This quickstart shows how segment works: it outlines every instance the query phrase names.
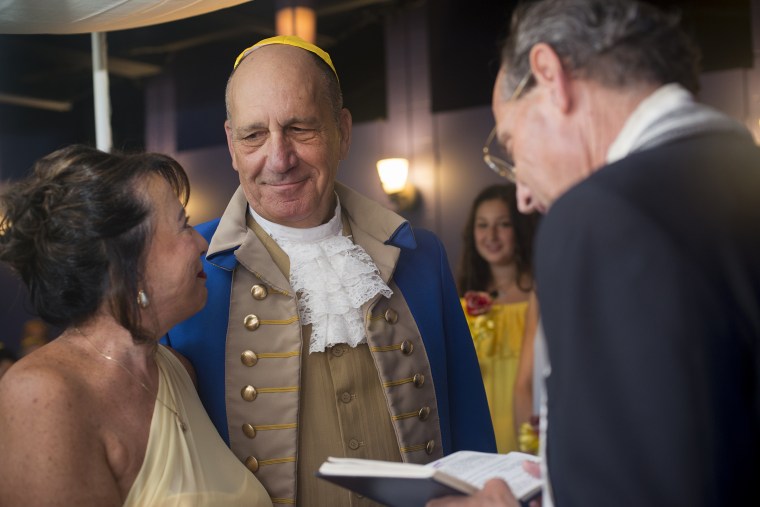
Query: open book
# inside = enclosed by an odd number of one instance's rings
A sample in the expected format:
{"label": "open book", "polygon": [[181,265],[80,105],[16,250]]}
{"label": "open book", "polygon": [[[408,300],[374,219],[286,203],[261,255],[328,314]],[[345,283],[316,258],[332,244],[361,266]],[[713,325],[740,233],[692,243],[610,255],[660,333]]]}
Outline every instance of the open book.
{"label": "open book", "polygon": [[539,461],[534,455],[517,452],[498,454],[469,451],[460,451],[425,465],[359,459],[329,457],[321,466],[316,475],[321,478],[391,507],[423,507],[427,501],[441,496],[471,494],[481,489],[487,480],[497,477],[505,480],[518,500],[524,505],[541,493],[542,480],[532,476],[524,470],[522,465],[525,460]]}

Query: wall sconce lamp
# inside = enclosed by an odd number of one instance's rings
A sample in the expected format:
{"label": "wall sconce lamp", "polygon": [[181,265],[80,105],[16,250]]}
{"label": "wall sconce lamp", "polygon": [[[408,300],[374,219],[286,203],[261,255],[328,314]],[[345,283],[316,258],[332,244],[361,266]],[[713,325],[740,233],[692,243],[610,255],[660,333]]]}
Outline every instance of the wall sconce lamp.
{"label": "wall sconce lamp", "polygon": [[408,180],[408,174],[409,164],[407,159],[403,158],[390,158],[377,161],[377,169],[384,192],[388,195],[396,210],[400,212],[413,209],[417,203],[418,199],[418,194],[417,190]]}
{"label": "wall sconce lamp", "polygon": [[313,44],[316,40],[316,14],[311,0],[276,0],[276,31],[277,35],[295,35]]}

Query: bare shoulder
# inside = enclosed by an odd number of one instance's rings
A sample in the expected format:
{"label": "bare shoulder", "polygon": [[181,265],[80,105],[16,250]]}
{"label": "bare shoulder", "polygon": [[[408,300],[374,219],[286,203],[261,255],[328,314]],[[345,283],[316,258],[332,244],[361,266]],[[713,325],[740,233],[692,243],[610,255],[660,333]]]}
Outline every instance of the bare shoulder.
{"label": "bare shoulder", "polygon": [[84,378],[65,358],[55,358],[56,354],[41,349],[21,359],[0,380],[0,412],[3,416],[0,420],[0,440],[4,442],[13,435],[28,438],[31,434],[39,445],[49,445],[60,448],[63,435],[72,443],[76,443],[83,433],[89,433],[89,438],[94,438],[88,427],[94,421],[81,415],[92,410],[92,398]]}
{"label": "bare shoulder", "polygon": [[58,419],[68,413],[75,414],[80,407],[84,384],[80,376],[75,373],[65,360],[55,358],[54,354],[41,350],[21,359],[0,380],[0,413],[9,414],[7,420],[18,421],[30,416],[38,418],[41,413]]}
{"label": "bare shoulder", "polygon": [[[47,350],[43,347],[15,364],[0,380],[0,453],[5,459],[0,460],[0,505],[56,505],[65,503],[87,505],[92,502],[76,503],[83,499],[82,487],[98,473],[108,473],[107,456],[98,429],[98,410],[93,409],[93,396],[83,373],[77,371],[72,362],[66,359],[66,354],[58,355],[56,346]],[[97,492],[92,498],[106,499]]]}

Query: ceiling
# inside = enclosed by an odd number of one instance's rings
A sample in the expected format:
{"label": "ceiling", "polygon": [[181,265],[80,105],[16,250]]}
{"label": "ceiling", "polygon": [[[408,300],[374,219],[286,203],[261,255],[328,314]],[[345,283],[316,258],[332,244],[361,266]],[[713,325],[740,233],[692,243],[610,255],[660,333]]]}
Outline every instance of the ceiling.
{"label": "ceiling", "polygon": [[[317,18],[317,43],[331,54],[340,74],[346,105],[351,109],[355,123],[386,117],[384,29],[386,17],[423,6],[427,11],[433,112],[488,105],[498,51],[496,42],[504,35],[508,11],[518,0],[313,0]],[[257,40],[274,35],[275,0],[252,0],[226,9],[159,25],[107,32],[107,41],[114,147],[140,148],[145,141],[146,89],[150,79],[170,76],[174,83],[178,150],[193,149],[220,142],[217,126],[224,121],[223,88],[237,53]],[[28,167],[32,157],[65,143],[94,141],[91,43],[89,34],[67,35],[28,35],[0,34],[0,179]],[[682,8],[686,24],[701,43],[706,71],[751,66],[750,0],[721,0],[719,7],[714,0],[648,0],[659,5]],[[3,26],[4,7],[11,3],[44,5],[76,3],[85,0],[0,0],[0,32]],[[187,0],[161,0],[157,3],[181,3]],[[127,3],[147,2],[156,0],[131,0]],[[221,3],[239,0],[216,0]],[[195,0],[189,3],[215,0]]]}
{"label": "ceiling", "polygon": [[[107,37],[109,76],[113,87],[121,80],[138,81],[160,74],[182,53],[203,52],[211,47],[237,48],[221,57],[232,62],[236,51],[262,38],[274,35],[275,0],[254,0],[236,6],[189,18],[153,26],[108,32]],[[65,35],[32,35],[0,34],[0,103],[62,111],[70,110],[74,103],[92,95],[92,80],[91,43],[89,34]],[[386,15],[421,2],[409,0],[321,0],[314,3],[317,16],[317,44],[329,51],[340,51],[341,45],[370,25],[377,25]]]}
{"label": "ceiling", "polygon": [[[107,32],[109,76],[115,89],[123,79],[134,83],[162,73],[176,60],[189,53],[204,54],[209,52],[228,61],[241,49],[262,38],[274,35],[275,0],[251,0],[238,5],[202,15],[153,26]],[[72,35],[22,35],[0,34],[0,105],[13,103],[22,107],[38,107],[61,111],[70,110],[78,100],[90,100],[92,89],[90,36],[86,34]],[[426,3],[425,0],[312,0],[317,16],[318,44],[332,54],[344,54],[351,65],[340,68],[341,77],[359,62],[368,37],[376,36],[385,16]],[[728,42],[738,39],[749,40],[749,0],[722,0],[719,8],[710,0],[649,0],[656,4],[681,7],[703,43],[704,62],[706,70],[750,65],[747,51],[738,52]],[[513,4],[515,0],[436,0],[428,3],[431,11],[451,18],[451,23],[443,29],[439,39],[453,43],[455,48],[431,48],[445,55],[482,31],[493,37],[486,29],[466,31],[467,37],[451,37],[452,31],[460,34],[470,26],[483,28],[489,17],[499,17],[495,5]],[[15,5],[51,9],[50,2],[56,2],[55,6],[86,4],[80,0],[0,0],[0,33]],[[242,0],[196,0],[185,4],[213,3],[227,5]],[[183,0],[154,2],[158,5],[183,4]],[[149,4],[154,0],[132,0],[126,4]],[[102,0],[95,5],[109,4]]]}

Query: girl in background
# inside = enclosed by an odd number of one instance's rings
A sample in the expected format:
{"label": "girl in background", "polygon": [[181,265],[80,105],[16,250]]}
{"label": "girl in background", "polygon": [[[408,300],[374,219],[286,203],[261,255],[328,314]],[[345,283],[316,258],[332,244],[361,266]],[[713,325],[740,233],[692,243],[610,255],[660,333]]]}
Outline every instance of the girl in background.
{"label": "girl in background", "polygon": [[[532,354],[524,359],[520,377],[529,381],[520,383],[521,393],[515,397],[515,385],[524,337],[528,336],[525,345],[531,351],[538,315],[537,308],[528,308],[535,304],[532,264],[532,243],[538,219],[537,214],[523,215],[517,210],[515,185],[511,183],[488,186],[473,201],[463,236],[464,247],[458,277],[458,289],[476,349],[493,422],[499,452],[504,453],[520,449],[516,429],[529,420],[532,413],[532,404],[530,391],[532,370],[524,371],[532,365]],[[515,407],[515,400],[520,400],[520,407]]]}

